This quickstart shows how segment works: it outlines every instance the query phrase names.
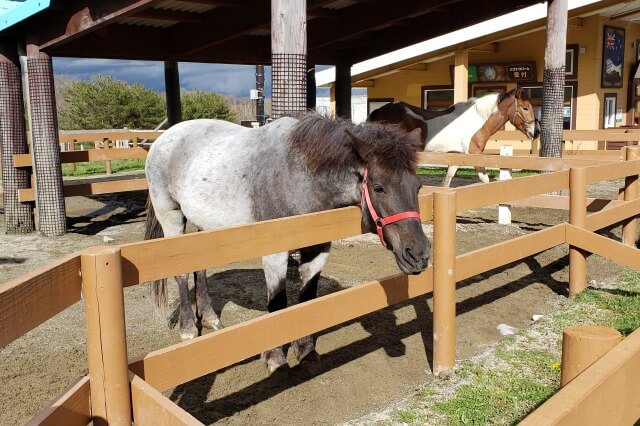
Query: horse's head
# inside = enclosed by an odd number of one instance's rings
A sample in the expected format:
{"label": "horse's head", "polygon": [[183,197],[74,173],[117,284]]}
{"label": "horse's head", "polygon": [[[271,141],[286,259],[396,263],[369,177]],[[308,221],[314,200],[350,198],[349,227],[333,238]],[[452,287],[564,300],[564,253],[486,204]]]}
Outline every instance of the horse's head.
{"label": "horse's head", "polygon": [[513,102],[509,105],[508,116],[510,121],[515,127],[532,140],[538,137],[540,130],[533,107],[530,102],[526,93],[526,92],[519,88],[508,93],[513,97]]}
{"label": "horse's head", "polygon": [[418,194],[421,183],[415,172],[416,147],[421,144],[420,129],[407,133],[389,126],[370,123],[358,127],[356,135],[347,131],[355,150],[364,163],[361,201],[363,225],[370,231],[378,234],[383,245],[393,252],[397,263],[402,272],[406,274],[418,274],[427,267],[431,251],[431,246],[422,229],[419,213]]}

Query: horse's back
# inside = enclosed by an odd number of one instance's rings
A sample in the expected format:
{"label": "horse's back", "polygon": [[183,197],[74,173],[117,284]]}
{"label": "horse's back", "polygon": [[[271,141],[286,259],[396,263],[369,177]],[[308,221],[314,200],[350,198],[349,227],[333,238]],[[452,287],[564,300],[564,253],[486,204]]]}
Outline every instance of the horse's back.
{"label": "horse's back", "polygon": [[180,207],[185,217],[201,229],[253,222],[251,193],[253,173],[267,162],[280,162],[286,148],[286,138],[296,119],[279,119],[263,127],[254,129],[219,120],[193,120],[180,123],[170,128],[154,142],[147,159],[147,176],[152,199],[169,199]]}
{"label": "horse's back", "polygon": [[425,150],[431,152],[468,152],[468,148],[472,137],[480,127],[485,123],[475,110],[473,100],[455,104],[452,113],[433,118],[427,121],[429,130]]}

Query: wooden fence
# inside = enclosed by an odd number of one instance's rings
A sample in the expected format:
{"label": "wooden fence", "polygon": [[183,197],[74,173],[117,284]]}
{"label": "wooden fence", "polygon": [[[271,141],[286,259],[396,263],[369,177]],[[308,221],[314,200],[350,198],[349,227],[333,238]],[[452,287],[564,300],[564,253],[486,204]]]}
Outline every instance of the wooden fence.
{"label": "wooden fence", "polygon": [[[122,130],[102,131],[62,132],[59,136],[60,144],[65,146],[65,150],[60,153],[61,163],[65,164],[73,163],[100,161],[105,161],[107,175],[111,174],[111,161],[129,159],[145,159],[148,150],[139,145],[141,141],[148,139],[156,139],[162,132],[158,131]],[[94,179],[90,182],[80,182],[66,181],[63,189],[64,197],[124,192],[129,191],[147,189],[146,179],[142,176],[132,176],[125,179]],[[31,154],[14,155],[14,167],[32,167],[32,161]],[[35,190],[31,188],[19,190],[18,198],[22,202],[35,201]],[[89,149],[77,150],[78,146],[89,143],[94,146]]]}
{"label": "wooden fence", "polygon": [[[394,275],[334,293],[215,332],[152,352],[138,359],[127,360],[123,288],[151,280],[361,234],[360,209],[352,207],[162,239],[115,246],[99,247],[73,254],[23,277],[0,286],[0,348],[4,346],[82,298],[86,313],[89,375],[79,379],[32,420],[32,424],[127,424],[132,420],[137,424],[201,424],[163,395],[162,391],[226,367],[271,348],[326,329],[408,299],[433,293],[434,373],[453,368],[455,361],[455,283],[565,243],[570,245],[570,293],[574,295],[586,286],[586,253],[593,253],[635,269],[640,269],[640,252],[634,248],[636,218],[640,213],[640,199],[637,194],[640,165],[637,148],[625,148],[625,159],[601,161],[585,159],[542,159],[442,154],[438,160],[459,163],[473,158],[473,165],[515,167],[514,162],[527,169],[550,171],[540,175],[452,189],[424,188],[419,196],[421,219],[434,222],[433,265],[417,276]],[[570,207],[570,221],[503,242],[456,256],[455,245],[456,213],[570,188],[570,197],[559,197]],[[622,200],[590,207],[586,194],[588,183],[625,177]],[[616,223],[623,223],[623,244],[593,232]],[[420,153],[420,161],[433,161],[434,156]]]}
{"label": "wooden fence", "polygon": [[[72,163],[99,161],[105,161],[108,175],[110,172],[110,161],[115,160],[146,158],[147,150],[138,145],[141,140],[157,138],[162,132],[141,130],[109,130],[107,131],[95,131],[61,132],[59,136],[60,143],[65,146],[65,151],[61,152],[61,163]],[[608,158],[615,162],[621,153],[617,150],[607,150],[610,141],[630,146],[637,145],[640,138],[640,129],[615,128],[603,130],[564,130],[563,135],[563,157],[569,159],[573,158],[603,160]],[[80,182],[66,181],[63,189],[64,197],[105,194],[147,189],[146,179],[142,176],[133,176],[125,179],[101,178],[92,178],[90,182]],[[499,145],[511,142],[514,146],[514,155],[538,158],[538,141],[528,141],[520,131],[499,131],[491,137],[484,154],[497,154]],[[14,155],[14,167],[32,167],[31,154]],[[24,202],[35,201],[35,190],[31,188],[19,190],[19,201]],[[599,150],[582,150],[576,148],[579,141],[598,141]],[[424,160],[424,164],[433,164],[437,159],[445,164],[452,159],[429,153]],[[77,144],[93,143],[95,147],[90,149],[77,151]],[[130,148],[113,149],[119,142],[130,141]],[[477,158],[469,157],[459,165],[470,165],[477,161]],[[509,166],[509,168],[519,168],[523,160],[521,158],[520,163]],[[496,162],[488,162],[487,167],[495,167]]]}

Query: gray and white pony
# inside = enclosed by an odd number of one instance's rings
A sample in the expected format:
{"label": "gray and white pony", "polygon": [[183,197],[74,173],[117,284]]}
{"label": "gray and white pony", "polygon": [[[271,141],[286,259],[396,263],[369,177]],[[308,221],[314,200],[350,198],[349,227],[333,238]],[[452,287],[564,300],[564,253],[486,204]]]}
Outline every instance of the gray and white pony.
{"label": "gray and white pony", "polygon": [[[456,103],[445,111],[437,112],[426,111],[420,108],[402,102],[387,104],[371,113],[368,121],[399,124],[406,130],[420,128],[423,135],[425,152],[453,152],[477,154],[482,153],[490,136],[502,128],[508,121],[530,139],[535,139],[539,133],[539,126],[532,106],[523,89],[514,89],[508,92],[488,94],[480,98],[471,98],[467,101]],[[459,166],[450,164],[442,185],[448,188]],[[489,182],[489,178],[483,167],[475,167],[481,182]]]}
{"label": "gray and white pony", "polygon": [[[400,270],[406,274],[417,274],[426,269],[430,255],[430,244],[423,232],[418,213],[418,193],[421,183],[415,172],[415,152],[419,139],[418,132],[406,133],[390,126],[368,123],[356,126],[345,120],[332,120],[310,113],[300,118],[283,117],[261,128],[251,129],[220,120],[197,120],[182,122],[165,131],[153,144],[147,157],[146,168],[150,199],[146,228],[146,239],[184,234],[187,219],[200,230],[248,223],[361,204],[363,225],[372,232],[378,231],[382,242],[394,255]],[[198,325],[218,329],[222,325],[213,309],[207,288],[205,271],[197,271],[195,275],[195,316],[189,298],[188,275],[176,276],[180,298],[179,324],[182,339],[189,339],[198,336]],[[287,307],[286,280],[288,252],[263,256],[263,264],[267,288],[267,308],[271,312]],[[320,273],[327,260],[331,242],[300,249],[301,302],[315,298]],[[315,361],[319,360],[313,336],[307,336],[291,344],[299,361]],[[263,357],[271,373],[287,363],[283,347],[264,352]],[[156,301],[166,303],[166,289],[164,280],[153,284]]]}

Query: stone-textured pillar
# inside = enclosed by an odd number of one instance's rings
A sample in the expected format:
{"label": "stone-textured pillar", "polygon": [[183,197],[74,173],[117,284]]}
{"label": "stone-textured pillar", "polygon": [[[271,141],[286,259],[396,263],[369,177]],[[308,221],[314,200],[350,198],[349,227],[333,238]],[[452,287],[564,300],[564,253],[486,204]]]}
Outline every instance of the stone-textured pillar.
{"label": "stone-textured pillar", "polygon": [[543,84],[543,100],[541,114],[541,129],[540,140],[541,144],[540,157],[562,157],[562,118],[564,95],[566,44],[568,9],[568,0],[549,0],[547,7],[547,22]]}
{"label": "stone-textured pillar", "polygon": [[33,157],[36,186],[36,202],[40,232],[46,236],[54,236],[66,233],[66,215],[63,191],[57,116],[56,109],[52,62],[50,57],[33,44],[27,44],[27,74]]}
{"label": "stone-textured pillar", "polygon": [[351,64],[345,63],[336,64],[335,88],[336,116],[349,119],[351,118]]}
{"label": "stone-textured pillar", "polygon": [[272,70],[272,115],[274,119],[306,110],[307,102],[307,47],[306,24],[306,0],[271,0]]}
{"label": "stone-textured pillar", "polygon": [[181,98],[180,91],[179,72],[178,63],[175,61],[164,61],[165,88],[167,109],[167,122],[168,126],[172,126],[182,121]]}
{"label": "stone-textured pillar", "polygon": [[0,42],[0,136],[2,160],[2,171],[3,201],[5,212],[5,225],[7,234],[26,233],[34,231],[34,222],[32,212],[33,207],[32,203],[19,203],[18,198],[18,190],[30,187],[31,170],[27,168],[13,168],[13,155],[28,153],[26,134],[20,65],[16,42],[12,40]]}

